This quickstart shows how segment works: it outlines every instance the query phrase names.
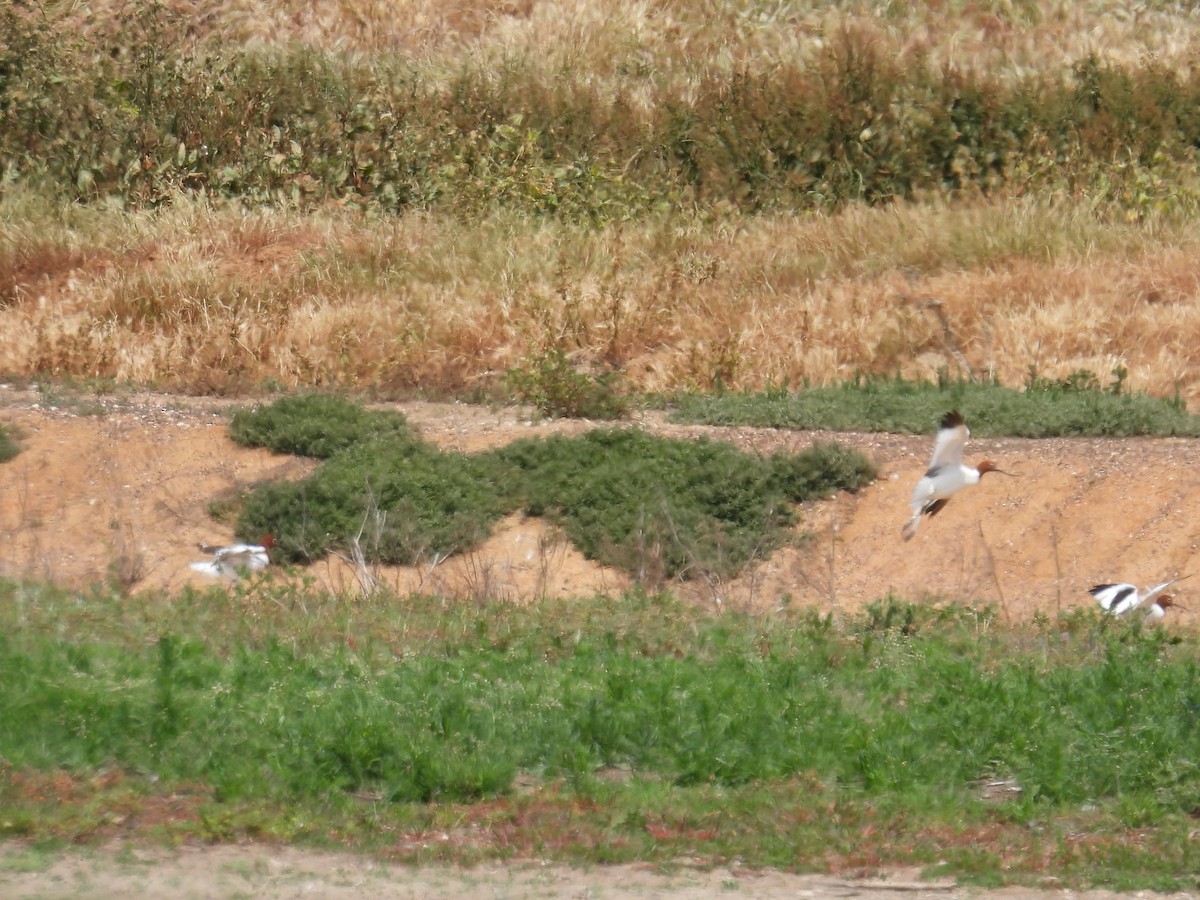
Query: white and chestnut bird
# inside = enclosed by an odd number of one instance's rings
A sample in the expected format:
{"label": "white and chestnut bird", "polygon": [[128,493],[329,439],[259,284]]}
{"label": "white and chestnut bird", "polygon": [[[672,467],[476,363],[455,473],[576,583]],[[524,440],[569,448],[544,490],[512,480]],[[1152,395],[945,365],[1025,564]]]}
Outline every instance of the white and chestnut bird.
{"label": "white and chestnut bird", "polygon": [[1135,585],[1128,583],[1098,584],[1088,590],[1104,611],[1116,617],[1120,617],[1145,604],[1146,619],[1159,620],[1165,616],[1165,610],[1174,606],[1180,608],[1171,595],[1163,595],[1164,590],[1181,579],[1174,579],[1147,589],[1144,593],[1140,593]]}
{"label": "white and chestnut bird", "polygon": [[965,487],[977,484],[983,475],[989,472],[997,472],[1011,477],[1012,474],[999,469],[991,461],[983,460],[975,468],[962,463],[962,453],[970,432],[962,416],[955,410],[942,417],[929,469],[915,487],[910,503],[912,515],[902,528],[903,539],[909,540],[916,534],[923,516],[933,516],[945,506],[949,499]]}
{"label": "white and chestnut bird", "polygon": [[1166,613],[1166,609],[1172,607],[1181,608],[1170,595],[1165,595],[1160,597],[1146,609],[1146,620],[1155,621],[1163,619]]}
{"label": "white and chestnut bird", "polygon": [[201,551],[212,555],[212,560],[190,563],[190,569],[215,577],[237,578],[246,573],[265,569],[270,563],[269,552],[275,543],[273,535],[267,534],[261,538],[261,544],[247,544],[241,543],[223,547],[219,546],[199,545]]}

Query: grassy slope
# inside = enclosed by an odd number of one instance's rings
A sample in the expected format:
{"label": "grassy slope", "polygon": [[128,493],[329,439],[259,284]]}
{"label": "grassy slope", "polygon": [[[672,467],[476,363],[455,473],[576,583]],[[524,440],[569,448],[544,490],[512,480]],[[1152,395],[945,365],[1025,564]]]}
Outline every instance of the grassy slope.
{"label": "grassy slope", "polygon": [[[585,372],[615,371],[622,391],[750,390],[835,384],[861,373],[935,379],[939,370],[1021,386],[1032,369],[1052,381],[1086,369],[1107,380],[1115,368],[1127,369],[1129,389],[1197,402],[1191,350],[1200,331],[1189,220],[1165,215],[1141,226],[1097,218],[1079,205],[1029,199],[870,210],[857,207],[820,219],[776,215],[709,225],[689,217],[590,230],[532,222],[500,214],[475,223],[422,215],[381,222],[336,212],[249,211],[188,201],[152,214],[21,206],[19,193],[0,198],[8,223],[0,228],[0,263],[19,273],[16,302],[0,304],[0,371],[26,379],[40,373],[134,381],[195,393],[228,393],[281,385],[347,385],[389,396],[419,393],[487,398],[512,392],[503,374],[511,367],[536,375],[548,350],[561,349]],[[941,300],[942,324],[928,298]]]}
{"label": "grassy slope", "polygon": [[[1187,834],[1197,800],[1189,750],[1197,684],[1194,641],[1082,615],[1061,626],[999,631],[985,610],[916,608],[889,602],[838,625],[806,613],[712,616],[656,595],[467,609],[413,596],[352,610],[336,598],[281,593],[268,583],[168,600],[93,595],[86,606],[57,591],[4,584],[7,639],[0,646],[5,727],[0,735],[7,834],[74,838],[107,831],[99,810],[115,805],[154,824],[164,791],[184,798],[165,824],[174,833],[226,838],[248,833],[308,841],[338,840],[400,856],[461,859],[529,852],[562,859],[668,861],[680,855],[807,870],[834,865],[919,864],[972,880],[1018,879],[1052,872],[1072,883],[1178,887],[1197,861]],[[453,820],[475,837],[433,850],[416,850],[409,837]],[[984,783],[1018,783],[1023,791],[985,800]]]}

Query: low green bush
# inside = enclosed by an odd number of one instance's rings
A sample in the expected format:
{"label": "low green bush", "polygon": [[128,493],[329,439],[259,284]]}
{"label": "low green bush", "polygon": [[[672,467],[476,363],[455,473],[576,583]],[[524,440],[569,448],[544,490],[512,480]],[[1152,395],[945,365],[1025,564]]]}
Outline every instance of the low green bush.
{"label": "low green bush", "polygon": [[234,415],[229,428],[231,438],[240,445],[267,448],[276,452],[326,459],[338,451],[373,438],[386,437],[405,442],[418,442],[419,438],[402,414],[390,411],[369,411],[357,404],[335,395],[313,393],[281,398],[270,404],[237,410]]}
{"label": "low green bush", "polygon": [[789,499],[798,502],[820,498],[842,490],[854,491],[872,482],[878,474],[874,463],[860,451],[835,442],[816,442],[812,447],[797,454],[781,452],[770,456],[772,479]]}
{"label": "low green bush", "polygon": [[832,489],[856,490],[875,476],[870,463],[854,451],[822,447],[794,456],[782,454],[766,459],[711,440],[665,440],[634,429],[597,429],[576,437],[521,440],[497,452],[496,456],[520,472],[525,508],[532,515],[546,515],[559,523],[575,544],[589,557],[653,579],[710,574],[734,575],[746,562],[777,547],[794,521],[792,503],[827,494]]}
{"label": "low green bush", "polygon": [[1090,372],[1082,371],[1060,381],[1031,376],[1024,391],[994,383],[944,379],[936,383],[892,378],[863,378],[830,387],[806,388],[793,392],[776,390],[750,394],[692,395],[677,397],[671,417],[674,421],[714,425],[873,432],[932,433],[941,416],[950,409],[961,411],[975,436],[1059,437],[1064,436],[1200,436],[1200,416],[1189,413],[1179,399],[1121,392],[1122,377],[1106,387]]}
{"label": "low green bush", "polygon": [[346,550],[356,539],[367,561],[408,565],[428,555],[458,554],[480,544],[498,518],[517,509],[554,519],[586,555],[650,581],[704,574],[734,575],[751,559],[777,547],[794,521],[792,504],[842,490],[855,490],[874,478],[872,463],[856,451],[825,443],[797,455],[780,453],[766,459],[718,442],[663,439],[635,429],[596,429],[580,436],[522,440],[498,451],[473,455],[444,453],[420,441],[395,414],[362,410],[347,401],[313,395],[280,400],[234,419],[239,442],[327,458],[316,472],[299,482],[260,485],[243,498],[236,531],[247,538],[273,533],[279,560],[309,562],[333,550]]}
{"label": "low green bush", "polygon": [[12,429],[0,425],[0,463],[9,461],[17,456],[21,450],[20,445]]}
{"label": "low green bush", "polygon": [[486,539],[495,520],[515,508],[502,486],[508,481],[492,460],[442,452],[401,436],[370,438],[332,456],[312,475],[298,482],[262,485],[247,496],[236,529],[242,535],[274,534],[279,558],[300,563],[319,559],[331,549],[344,550],[357,538],[368,561],[407,565],[427,556],[465,552]]}

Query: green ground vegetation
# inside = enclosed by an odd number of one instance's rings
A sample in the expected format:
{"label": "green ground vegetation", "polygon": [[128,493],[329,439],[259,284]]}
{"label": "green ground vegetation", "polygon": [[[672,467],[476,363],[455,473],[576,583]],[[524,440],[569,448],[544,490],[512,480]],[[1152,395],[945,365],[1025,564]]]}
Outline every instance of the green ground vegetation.
{"label": "green ground vegetation", "polygon": [[6,462],[16,457],[20,451],[20,445],[17,434],[13,428],[0,425],[0,462]]}
{"label": "green ground vegetation", "polygon": [[67,198],[153,206],[181,190],[260,202],[312,204],[335,200],[383,211],[437,207],[471,214],[501,206],[588,222],[621,220],[689,203],[755,212],[775,208],[827,209],[849,201],[882,202],[941,190],[983,192],[1005,187],[1088,192],[1135,210],[1196,205],[1191,152],[1200,140],[1200,75],[1148,59],[1127,65],[1091,56],[1060,72],[1003,73],[935,65],[908,46],[904,58],[863,29],[848,27],[828,36],[818,51],[756,71],[695,73],[684,67],[650,78],[633,71],[614,84],[597,86],[585,59],[577,71],[545,68],[536,58],[509,55],[500,74],[490,58],[460,60],[455,70],[389,54],[347,56],[313,47],[223,51],[218,42],[196,46],[187,27],[164,6],[147,4],[124,20],[120,36],[47,29],[43,16],[15,3],[3,12],[0,101],[7,123],[0,135],[0,167],[7,182],[35,185]]}
{"label": "green ground vegetation", "polygon": [[353,445],[375,439],[390,439],[405,443],[419,443],[419,438],[401,414],[382,411],[371,411],[333,394],[306,393],[301,395],[281,397],[269,404],[239,409],[233,414],[229,429],[230,437],[239,445],[264,447],[275,452],[324,459]]}
{"label": "green ground vegetation", "polygon": [[567,535],[589,557],[654,580],[698,574],[735,575],[746,562],[776,549],[794,519],[794,504],[845,490],[854,491],[875,479],[875,466],[860,452],[835,444],[818,444],[797,454],[781,453],[763,458],[711,440],[665,440],[633,429],[597,429],[578,436],[517,441],[495,454],[520,474],[526,511],[559,521]]}
{"label": "green ground vegetation", "polygon": [[[1188,835],[1200,801],[1194,747],[1200,684],[1196,638],[1100,617],[1090,609],[1061,620],[1001,629],[987,609],[916,607],[887,597],[850,618],[784,609],[770,614],[704,612],[662,594],[552,600],[528,605],[447,603],[437,597],[377,595],[366,605],[265,579],[224,590],[136,598],[0,583],[1,834],[48,839],[104,833],[104,809],[146,809],[164,795],[187,797],[162,833],[226,838],[249,834],[319,843],[332,840],[412,858],[475,859],[523,852],[591,862],[695,858],[807,870],[825,868],[833,858],[926,866],[942,874],[989,883],[1053,874],[1071,884],[1180,888],[1200,863]],[[452,820],[476,838],[419,851],[407,838]],[[73,786],[64,801],[54,784]]]}
{"label": "green ground vegetation", "polygon": [[357,539],[367,561],[409,564],[426,557],[468,551],[485,539],[497,518],[517,510],[552,518],[588,557],[622,568],[651,582],[705,572],[734,575],[747,561],[778,546],[794,521],[793,504],[843,490],[856,490],[874,479],[874,466],[860,453],[835,444],[822,444],[797,454],[780,453],[766,459],[717,442],[664,439],[630,428],[598,429],[576,437],[522,440],[496,452],[469,454],[443,452],[417,439],[397,413],[369,411],[330,396],[307,395],[237,412],[230,432],[239,443],[330,456],[313,475],[300,481],[262,485],[247,494],[236,527],[244,537],[273,533],[283,560],[310,561]]}
{"label": "green ground vegetation", "polygon": [[1105,386],[1092,372],[1081,371],[1064,379],[1045,379],[1031,373],[1023,390],[992,383],[945,378],[936,383],[895,378],[861,378],[834,386],[757,392],[681,396],[670,402],[675,421],[705,424],[844,431],[924,433],[931,430],[945,412],[955,408],[963,414],[976,436],[1013,436],[1043,438],[1073,436],[1200,436],[1200,416],[1188,412],[1179,398],[1160,398],[1124,391],[1120,372]]}

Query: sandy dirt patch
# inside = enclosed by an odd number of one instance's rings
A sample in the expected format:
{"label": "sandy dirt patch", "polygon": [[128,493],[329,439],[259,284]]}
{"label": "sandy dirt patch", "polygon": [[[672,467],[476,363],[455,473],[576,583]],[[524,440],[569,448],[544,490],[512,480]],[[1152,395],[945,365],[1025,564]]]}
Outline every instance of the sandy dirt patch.
{"label": "sandy dirt patch", "polygon": [[[750,428],[707,428],[669,424],[662,413],[650,413],[635,424],[653,432],[678,437],[706,436],[755,451],[802,450],[816,440],[838,440],[867,452],[880,467],[879,481],[863,490],[802,506],[799,528],[816,536],[758,561],[737,579],[702,578],[673,588],[701,603],[768,609],[788,602],[846,614],[891,593],[902,599],[992,603],[1014,620],[1092,603],[1086,588],[1101,581],[1152,583],[1198,571],[1200,551],[1200,441],[1181,439],[971,440],[968,459],[991,458],[1020,478],[988,477],[924,523],[913,542],[899,539],[911,489],[927,464],[932,438],[920,436],[812,433]],[[317,463],[236,446],[227,437],[229,402],[149,395],[47,404],[34,392],[0,388],[0,422],[20,429],[24,452],[0,468],[0,575],[49,579],[81,588],[115,578],[134,591],[210,583],[186,564],[201,557],[196,544],[232,541],[231,525],[214,522],[207,507],[213,499],[264,480],[301,478]],[[398,591],[427,590],[458,597],[523,599],[613,592],[629,586],[628,576],[588,561],[543,520],[516,515],[503,520],[486,543],[468,555],[411,567],[380,567],[373,574]],[[598,423],[534,420],[518,411],[451,404],[396,404],[427,437],[445,449],[473,452],[532,435],[579,432]],[[332,557],[305,571],[335,589],[356,590],[359,584],[350,566]],[[1200,582],[1181,584],[1184,606]],[[1197,611],[1184,609],[1173,620],[1188,624]]]}
{"label": "sandy dirt patch", "polygon": [[826,875],[801,875],[736,867],[701,869],[684,866],[667,873],[648,865],[597,866],[580,868],[529,861],[464,868],[396,866],[357,856],[258,846],[201,846],[164,850],[112,846],[42,858],[16,844],[0,845],[0,893],[8,900],[52,900],[145,897],[208,900],[241,897],[271,900],[290,898],[416,900],[428,898],[460,898],[466,900],[569,898],[576,900],[647,900],[651,898],[694,900],[717,897],[761,900],[859,898],[874,900],[1105,900],[1153,896],[1162,900],[1190,900],[1198,895],[1117,894],[1112,892],[1017,888],[986,890],[955,886],[951,882],[923,879],[915,870],[895,870],[872,879],[843,879]]}
{"label": "sandy dirt patch", "polygon": [[[817,538],[774,553],[737,579],[677,585],[678,590],[702,603],[770,609],[787,602],[845,614],[883,596],[994,603],[1013,619],[1092,603],[1085,589],[1098,581],[1129,580],[1144,584],[1197,571],[1200,536],[1200,442],[1170,439],[1090,440],[973,440],[967,458],[991,458],[1022,477],[989,479],[953,502],[908,544],[899,539],[909,494],[928,461],[931,437],[797,433],[767,429],[690,427],[668,424],[662,414],[649,414],[635,424],[656,433],[679,437],[706,436],[760,452],[803,449],[816,440],[835,439],[867,451],[880,467],[879,481],[860,492],[805,505],[799,518]],[[186,565],[200,556],[195,545],[233,539],[232,530],[209,517],[210,500],[264,480],[303,477],[316,463],[238,447],[227,438],[229,402],[165,396],[70,398],[49,404],[37,393],[4,386],[0,391],[0,423],[18,428],[24,450],[0,470],[0,575],[46,579],[81,588],[117,579],[134,591],[211,583]],[[900,872],[869,882],[771,872],[682,869],[670,875],[638,865],[579,869],[530,861],[469,869],[396,867],[359,857],[250,846],[78,849],[49,859],[13,842],[0,845],[0,895],[7,898],[126,897],[454,897],[697,898],[714,896],[923,898],[1108,898],[1110,892],[974,891]],[[472,598],[574,596],[622,589],[628,577],[585,559],[544,521],[512,515],[475,553],[435,565],[377,570],[380,578],[400,591],[423,589]],[[518,412],[448,404],[397,404],[423,434],[443,448],[471,452],[532,435],[580,431],[596,423],[534,420]],[[356,590],[352,569],[333,559],[313,566],[307,573],[333,588]],[[1192,607],[1167,620],[1168,627],[1187,627],[1198,613],[1188,597],[1200,583],[1184,582],[1181,600]]]}

